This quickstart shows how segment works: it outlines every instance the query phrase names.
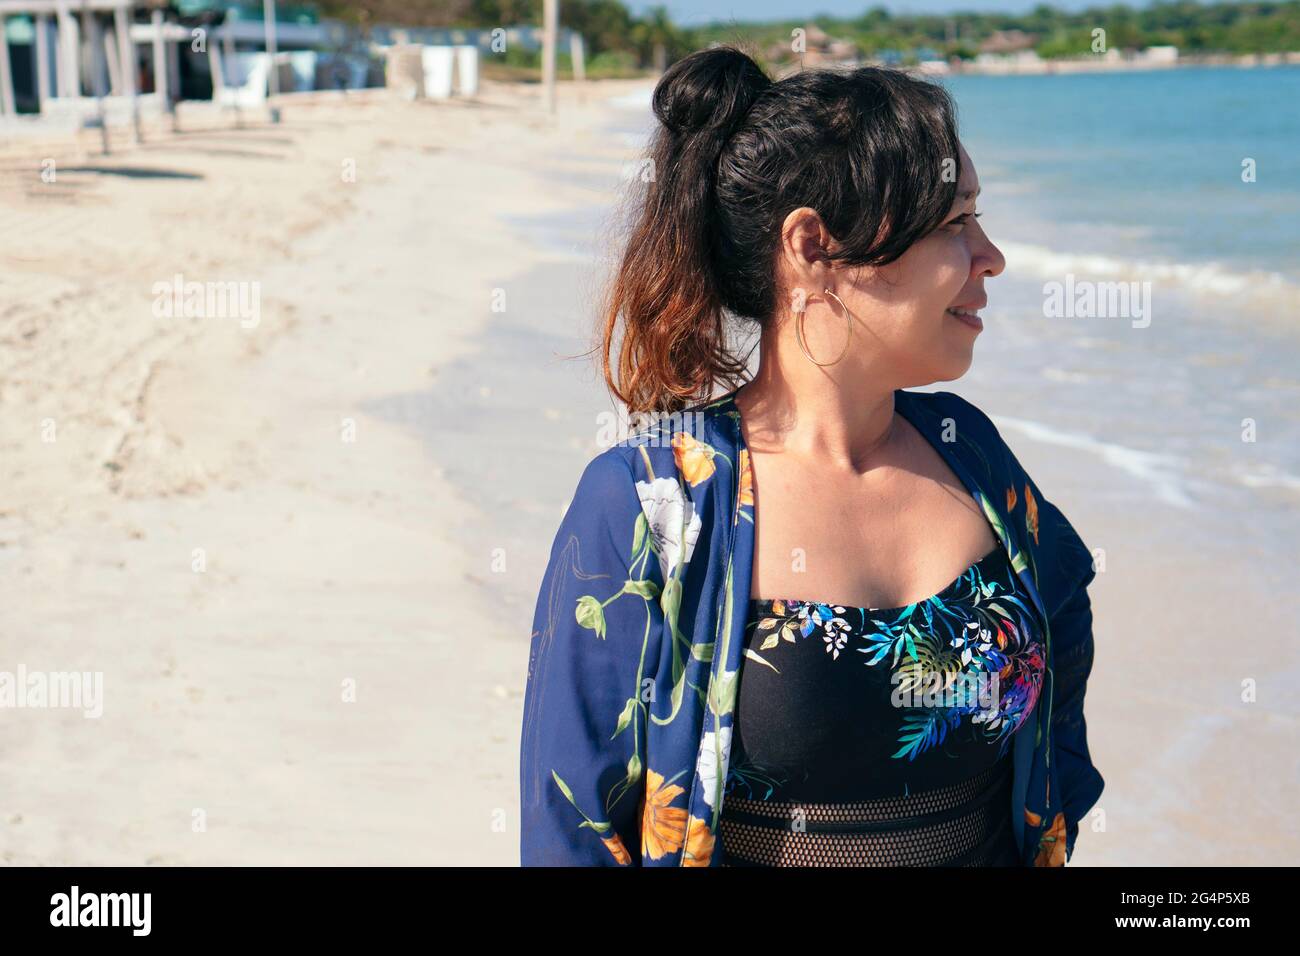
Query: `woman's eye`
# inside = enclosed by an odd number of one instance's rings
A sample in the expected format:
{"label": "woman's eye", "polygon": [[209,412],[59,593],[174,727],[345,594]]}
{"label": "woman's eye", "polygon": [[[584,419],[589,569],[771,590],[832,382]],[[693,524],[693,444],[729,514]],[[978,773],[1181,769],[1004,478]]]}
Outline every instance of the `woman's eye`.
{"label": "woman's eye", "polygon": [[964,226],[973,218],[979,218],[983,213],[966,213],[948,222],[947,225]]}

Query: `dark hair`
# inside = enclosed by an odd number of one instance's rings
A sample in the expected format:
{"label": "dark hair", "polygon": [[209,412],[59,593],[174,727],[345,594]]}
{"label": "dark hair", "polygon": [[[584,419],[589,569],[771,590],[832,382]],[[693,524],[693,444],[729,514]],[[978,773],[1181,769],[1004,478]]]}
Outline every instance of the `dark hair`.
{"label": "dark hair", "polygon": [[[954,203],[961,169],[955,106],[943,87],[895,70],[867,67],[847,71],[805,70],[774,83],[748,55],[731,45],[693,53],[669,67],[654,88],[653,109],[659,123],[650,143],[649,181],[603,311],[603,371],[610,390],[633,411],[671,411],[710,397],[719,382],[733,388],[742,382],[746,361],[728,349],[725,312],[764,323],[776,314],[778,291],[774,267],[782,223],[790,211],[805,206],[816,210],[840,246],[828,256],[852,265],[884,265],[897,259],[915,242],[941,225]],[[620,318],[623,326],[615,374],[611,367]]]}

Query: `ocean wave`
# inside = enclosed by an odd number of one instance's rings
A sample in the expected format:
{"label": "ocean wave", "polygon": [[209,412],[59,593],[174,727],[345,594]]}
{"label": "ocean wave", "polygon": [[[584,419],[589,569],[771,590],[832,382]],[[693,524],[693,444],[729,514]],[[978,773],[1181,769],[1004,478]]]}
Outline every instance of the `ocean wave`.
{"label": "ocean wave", "polygon": [[1021,433],[1031,440],[1043,443],[1076,449],[1094,455],[1104,462],[1146,483],[1158,500],[1178,508],[1194,510],[1198,507],[1189,492],[1186,480],[1186,460],[1178,456],[1141,450],[1097,439],[1089,435],[1063,431],[1036,421],[1001,415],[990,415],[998,429],[1008,428]]}
{"label": "ocean wave", "polygon": [[1248,468],[1240,468],[1234,471],[1233,476],[1239,483],[1248,488],[1280,488],[1294,492],[1300,492],[1300,477],[1275,466],[1266,464]]}
{"label": "ocean wave", "polygon": [[1213,262],[1195,264],[1136,259],[1121,259],[1104,255],[1057,251],[1037,245],[1009,242],[998,242],[1007,260],[1007,271],[1060,280],[1067,274],[1075,275],[1076,279],[1145,281],[1177,285],[1191,292],[1227,296],[1293,296],[1298,291],[1295,283],[1277,272],[1262,270],[1241,271]]}

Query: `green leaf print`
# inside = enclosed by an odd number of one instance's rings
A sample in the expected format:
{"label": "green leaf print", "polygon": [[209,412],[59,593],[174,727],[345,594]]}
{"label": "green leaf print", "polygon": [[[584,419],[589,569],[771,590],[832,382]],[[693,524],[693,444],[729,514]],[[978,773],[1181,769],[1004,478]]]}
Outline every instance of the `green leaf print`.
{"label": "green leaf print", "polygon": [[658,586],[654,581],[647,579],[640,580],[629,580],[624,583],[624,593],[636,595],[649,600],[656,598],[659,594],[659,590]]}
{"label": "green leaf print", "polygon": [[577,621],[582,627],[594,630],[599,638],[604,639],[606,626],[602,603],[592,595],[586,595],[578,599],[575,615]]}
{"label": "green leaf print", "polygon": [[648,521],[643,511],[638,513],[634,528],[634,536],[631,557],[631,561],[635,561],[640,556],[645,545],[646,536],[648,527]]}
{"label": "green leaf print", "polygon": [[618,720],[616,728],[610,739],[613,739],[630,726],[638,704],[637,698],[629,698]]}

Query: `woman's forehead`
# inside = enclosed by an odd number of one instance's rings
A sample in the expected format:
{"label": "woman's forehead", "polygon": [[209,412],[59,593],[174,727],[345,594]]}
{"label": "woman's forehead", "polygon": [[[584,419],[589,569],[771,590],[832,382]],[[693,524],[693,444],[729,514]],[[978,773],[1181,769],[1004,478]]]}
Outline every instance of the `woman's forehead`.
{"label": "woman's forehead", "polygon": [[963,204],[972,200],[977,197],[982,188],[975,169],[968,157],[963,156],[961,173],[958,179],[954,200],[955,204]]}
{"label": "woman's forehead", "polygon": [[981,187],[974,164],[969,155],[963,149],[962,153],[961,172],[958,182],[959,199],[966,200],[978,195]]}

